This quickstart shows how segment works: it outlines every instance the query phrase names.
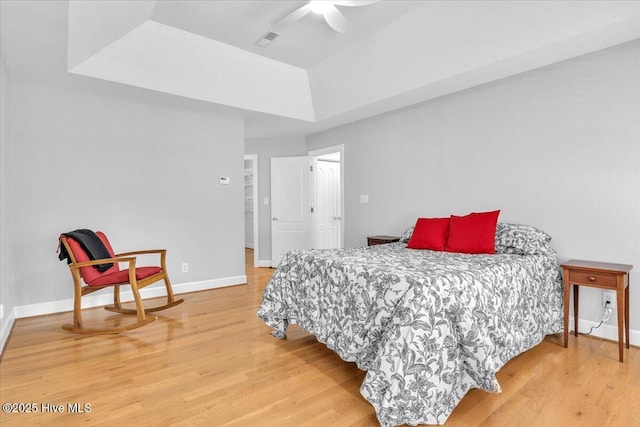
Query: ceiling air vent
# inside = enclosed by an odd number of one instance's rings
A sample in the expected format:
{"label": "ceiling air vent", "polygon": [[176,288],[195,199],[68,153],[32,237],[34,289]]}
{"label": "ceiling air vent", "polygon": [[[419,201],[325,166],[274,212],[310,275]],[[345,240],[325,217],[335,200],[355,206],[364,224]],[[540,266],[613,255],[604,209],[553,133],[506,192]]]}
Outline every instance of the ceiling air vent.
{"label": "ceiling air vent", "polygon": [[268,46],[268,45],[276,38],[281,34],[271,31],[269,31],[261,38],[254,43],[259,46],[264,47]]}

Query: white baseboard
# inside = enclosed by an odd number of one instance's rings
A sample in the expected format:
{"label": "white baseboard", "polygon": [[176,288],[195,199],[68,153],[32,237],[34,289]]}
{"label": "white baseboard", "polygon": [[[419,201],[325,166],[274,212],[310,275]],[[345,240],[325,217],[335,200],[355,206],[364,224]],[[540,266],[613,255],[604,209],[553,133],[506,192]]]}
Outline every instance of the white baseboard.
{"label": "white baseboard", "polygon": [[2,326],[0,330],[0,354],[4,349],[4,347],[9,336],[16,319],[15,314],[15,309],[13,308],[4,313],[5,317],[2,321]]}
{"label": "white baseboard", "polygon": [[259,260],[257,263],[256,267],[264,267],[271,268],[272,264],[272,261],[270,260]]}
{"label": "white baseboard", "polygon": [[[15,318],[21,318],[69,311],[73,310],[73,298],[68,299],[14,307],[15,314]],[[218,279],[184,283],[172,286],[174,293],[178,294],[213,289],[222,287],[238,285],[247,283],[246,275],[236,276]],[[82,298],[82,307],[87,308],[107,305],[113,303],[113,298],[112,293],[107,292],[103,294],[89,296]],[[161,297],[167,294],[164,285],[161,281],[159,284],[140,290],[141,298],[148,298]],[[131,290],[121,291],[121,300],[124,302],[133,300],[133,295]]]}
{"label": "white baseboard", "polygon": [[[617,321],[616,324],[612,325],[605,323],[598,328],[594,328],[591,334],[593,336],[617,342],[618,340],[618,332]],[[591,328],[596,326],[600,323],[578,318],[578,329],[580,333],[588,333]],[[631,345],[640,346],[640,331],[636,330],[630,329],[630,335],[629,340]],[[573,325],[573,316],[570,319],[570,329]]]}

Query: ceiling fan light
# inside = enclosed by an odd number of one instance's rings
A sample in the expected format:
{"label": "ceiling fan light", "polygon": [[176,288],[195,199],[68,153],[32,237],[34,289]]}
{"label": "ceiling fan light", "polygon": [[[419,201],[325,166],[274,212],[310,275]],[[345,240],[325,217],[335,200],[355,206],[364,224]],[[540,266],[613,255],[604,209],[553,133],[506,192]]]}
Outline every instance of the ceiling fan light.
{"label": "ceiling fan light", "polygon": [[333,2],[332,1],[320,0],[311,0],[309,4],[311,8],[311,11],[317,14],[323,15],[329,11],[333,6]]}

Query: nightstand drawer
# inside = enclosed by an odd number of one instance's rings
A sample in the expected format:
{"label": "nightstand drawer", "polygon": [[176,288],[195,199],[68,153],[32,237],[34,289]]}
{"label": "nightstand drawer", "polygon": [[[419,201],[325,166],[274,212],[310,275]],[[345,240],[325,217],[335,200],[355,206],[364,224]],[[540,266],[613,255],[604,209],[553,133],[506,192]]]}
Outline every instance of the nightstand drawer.
{"label": "nightstand drawer", "polygon": [[570,282],[575,282],[595,285],[598,286],[616,287],[616,276],[612,274],[590,272],[570,270],[569,279]]}

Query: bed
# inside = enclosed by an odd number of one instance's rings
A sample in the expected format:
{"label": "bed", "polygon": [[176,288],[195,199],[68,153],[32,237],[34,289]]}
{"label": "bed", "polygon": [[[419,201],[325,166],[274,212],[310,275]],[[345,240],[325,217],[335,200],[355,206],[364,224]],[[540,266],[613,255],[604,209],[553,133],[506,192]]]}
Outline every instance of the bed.
{"label": "bed", "polygon": [[354,362],[367,373],[360,389],[362,395],[374,406],[378,420],[382,426],[444,423],[468,390],[478,388],[494,393],[501,391],[495,375],[507,361],[540,343],[546,335],[561,332],[563,327],[561,275],[556,253],[549,245],[550,236],[532,226],[498,223],[495,235],[495,255],[407,249],[407,231],[400,242],[354,249],[293,251],[286,254],[265,289],[258,316],[273,329],[273,336],[284,338],[289,324],[297,324],[339,355],[345,361]]}

